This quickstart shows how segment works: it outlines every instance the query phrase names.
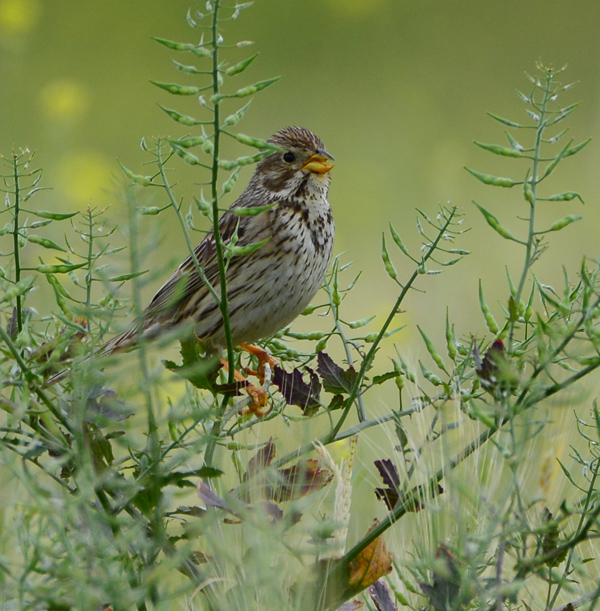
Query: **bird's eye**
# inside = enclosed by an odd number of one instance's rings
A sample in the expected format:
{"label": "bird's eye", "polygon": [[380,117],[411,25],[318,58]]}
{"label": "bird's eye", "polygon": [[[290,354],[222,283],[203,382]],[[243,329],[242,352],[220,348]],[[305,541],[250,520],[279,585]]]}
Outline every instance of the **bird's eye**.
{"label": "bird's eye", "polygon": [[294,153],[292,152],[285,152],[283,156],[283,160],[288,163],[290,163],[294,162],[296,158]]}

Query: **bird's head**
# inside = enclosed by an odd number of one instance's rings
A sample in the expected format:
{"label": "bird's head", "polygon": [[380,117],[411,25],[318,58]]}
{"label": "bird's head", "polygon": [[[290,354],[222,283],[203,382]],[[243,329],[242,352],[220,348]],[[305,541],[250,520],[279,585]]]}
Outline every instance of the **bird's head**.
{"label": "bird's head", "polygon": [[282,150],[275,152],[262,159],[257,166],[254,179],[260,181],[261,186],[279,198],[298,197],[310,197],[317,193],[326,195],[330,178],[328,173],[334,166],[330,163],[334,158],[326,151],[322,140],[307,129],[299,127],[285,127],[267,141]]}

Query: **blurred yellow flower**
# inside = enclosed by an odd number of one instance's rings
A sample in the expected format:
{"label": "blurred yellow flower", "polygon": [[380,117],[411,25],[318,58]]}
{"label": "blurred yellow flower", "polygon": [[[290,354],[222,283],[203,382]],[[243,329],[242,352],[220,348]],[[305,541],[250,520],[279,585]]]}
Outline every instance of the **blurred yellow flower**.
{"label": "blurred yellow flower", "polygon": [[58,186],[68,197],[74,205],[70,206],[71,209],[86,209],[89,204],[95,205],[106,204],[112,184],[112,178],[115,167],[102,154],[95,151],[73,152],[60,161],[58,169]]}
{"label": "blurred yellow flower", "polygon": [[41,104],[44,112],[51,119],[59,119],[76,120],[82,118],[88,110],[90,97],[86,88],[81,84],[75,81],[68,79],[50,81],[46,84],[41,91],[40,96]]}
{"label": "blurred yellow flower", "polygon": [[16,35],[25,33],[31,30],[37,21],[40,11],[40,4],[38,0],[0,0],[0,35],[5,36]]}

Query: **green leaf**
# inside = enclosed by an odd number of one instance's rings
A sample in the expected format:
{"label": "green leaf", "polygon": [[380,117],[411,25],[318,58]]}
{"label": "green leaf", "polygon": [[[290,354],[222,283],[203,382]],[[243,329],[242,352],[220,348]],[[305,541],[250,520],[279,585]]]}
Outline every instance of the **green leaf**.
{"label": "green leaf", "polygon": [[324,389],[328,392],[336,394],[350,394],[358,377],[358,373],[355,369],[351,367],[345,370],[334,362],[327,353],[320,351],[317,356],[318,362],[317,371],[321,377]]}
{"label": "green leaf", "polygon": [[395,379],[399,375],[397,371],[393,370],[395,371],[390,371],[383,374],[374,376],[371,382],[375,385],[380,385],[387,381],[391,379]]}

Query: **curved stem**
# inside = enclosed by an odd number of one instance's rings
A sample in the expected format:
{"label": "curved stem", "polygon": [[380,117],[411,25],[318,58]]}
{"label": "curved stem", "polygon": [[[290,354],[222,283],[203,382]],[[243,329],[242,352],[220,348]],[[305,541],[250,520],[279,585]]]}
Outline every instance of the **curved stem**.
{"label": "curved stem", "polygon": [[370,367],[378,347],[397,314],[400,307],[406,295],[418,277],[422,274],[426,262],[433,254],[436,250],[438,244],[445,234],[453,219],[457,212],[456,208],[452,208],[449,212],[435,239],[428,245],[428,249],[402,290],[390,312],[378,335],[367,354],[363,360],[355,383],[347,401],[347,405],[335,426],[331,434],[331,438],[335,439],[347,417],[354,401],[359,394],[362,382],[367,371]]}

